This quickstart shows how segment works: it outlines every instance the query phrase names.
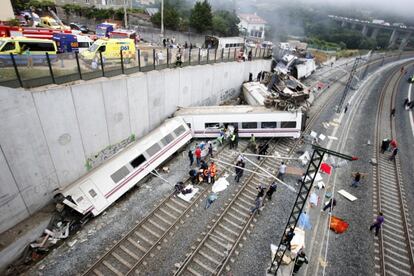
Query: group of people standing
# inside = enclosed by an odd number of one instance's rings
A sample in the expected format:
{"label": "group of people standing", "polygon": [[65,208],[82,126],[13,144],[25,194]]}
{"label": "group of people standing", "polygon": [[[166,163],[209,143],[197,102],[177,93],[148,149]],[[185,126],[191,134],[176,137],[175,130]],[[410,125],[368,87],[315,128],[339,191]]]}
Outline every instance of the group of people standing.
{"label": "group of people standing", "polygon": [[202,159],[202,151],[207,147],[208,152],[208,156],[213,157],[213,147],[211,142],[206,143],[202,142],[200,145],[196,144],[196,150],[189,149],[188,153],[188,157],[190,162],[190,167],[192,167],[194,162],[194,155],[195,157],[197,166],[200,169],[191,169],[189,172],[190,177],[193,184],[198,183],[204,182],[214,184],[215,182],[215,178],[217,174],[217,167],[213,161],[208,165],[206,161]]}

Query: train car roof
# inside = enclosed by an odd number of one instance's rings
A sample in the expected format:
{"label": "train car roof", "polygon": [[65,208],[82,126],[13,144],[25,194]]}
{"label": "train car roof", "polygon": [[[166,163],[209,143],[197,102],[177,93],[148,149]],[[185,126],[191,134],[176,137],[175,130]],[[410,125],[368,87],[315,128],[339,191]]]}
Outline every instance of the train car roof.
{"label": "train car roof", "polygon": [[174,116],[198,115],[209,115],[230,114],[235,114],[258,113],[293,113],[291,112],[278,110],[274,108],[267,108],[263,106],[238,105],[237,105],[233,106],[213,106],[191,107],[183,107],[177,110],[174,114]]}
{"label": "train car roof", "polygon": [[[77,183],[81,182],[95,174],[100,172],[97,170],[101,169],[105,169],[105,167],[110,166],[112,162],[125,156],[130,155],[129,150],[145,145],[152,144],[159,140],[158,137],[163,137],[166,133],[165,129],[168,129],[175,125],[180,124],[178,125],[185,124],[182,118],[170,118],[172,119],[167,119],[159,126],[154,129],[144,136],[139,138],[134,142],[130,144],[113,155],[106,160],[71,183],[65,187],[60,190],[63,191],[68,191],[74,187]],[[139,149],[139,154],[147,150],[147,148],[143,149]],[[156,137],[157,139],[153,139]]]}

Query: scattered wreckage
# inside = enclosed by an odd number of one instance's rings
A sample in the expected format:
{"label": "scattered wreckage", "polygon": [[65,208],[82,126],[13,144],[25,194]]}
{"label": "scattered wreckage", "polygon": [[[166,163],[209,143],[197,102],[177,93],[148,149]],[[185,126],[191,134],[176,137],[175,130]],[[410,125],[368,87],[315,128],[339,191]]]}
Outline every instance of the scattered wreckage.
{"label": "scattered wreckage", "polygon": [[270,73],[272,72],[261,72],[257,77],[259,81],[243,83],[243,97],[247,104],[252,105],[263,105],[268,108],[275,108],[282,111],[300,111],[305,112],[309,109],[309,104],[308,100],[310,95],[310,89],[307,87],[294,77],[278,72]]}

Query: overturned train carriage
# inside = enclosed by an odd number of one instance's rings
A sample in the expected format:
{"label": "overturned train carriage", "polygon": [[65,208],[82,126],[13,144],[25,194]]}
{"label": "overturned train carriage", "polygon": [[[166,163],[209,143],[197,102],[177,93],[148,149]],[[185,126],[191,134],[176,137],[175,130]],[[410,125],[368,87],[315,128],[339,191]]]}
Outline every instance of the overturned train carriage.
{"label": "overturned train carriage", "polygon": [[86,214],[90,213],[95,216],[99,214],[119,198],[184,145],[192,139],[190,130],[185,122],[180,118],[174,118],[166,121],[160,126],[133,144],[129,146],[64,189],[60,192],[59,196],[64,198],[62,202],[82,214]]}

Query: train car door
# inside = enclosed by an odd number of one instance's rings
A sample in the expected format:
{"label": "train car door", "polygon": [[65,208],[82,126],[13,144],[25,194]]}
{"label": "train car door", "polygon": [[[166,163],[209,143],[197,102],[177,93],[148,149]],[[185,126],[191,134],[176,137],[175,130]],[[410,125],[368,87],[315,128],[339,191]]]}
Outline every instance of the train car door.
{"label": "train car door", "polygon": [[106,199],[96,187],[96,186],[91,180],[87,180],[80,185],[80,187],[83,192],[87,197],[88,199],[93,205],[96,210],[95,212],[93,211],[94,215],[98,214],[102,210],[107,206],[107,201]]}

